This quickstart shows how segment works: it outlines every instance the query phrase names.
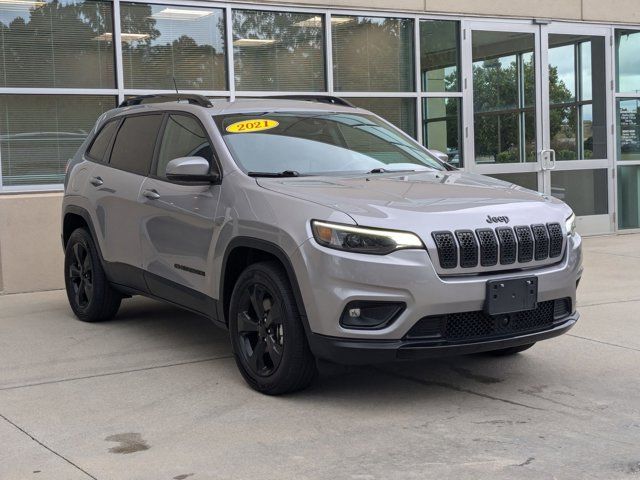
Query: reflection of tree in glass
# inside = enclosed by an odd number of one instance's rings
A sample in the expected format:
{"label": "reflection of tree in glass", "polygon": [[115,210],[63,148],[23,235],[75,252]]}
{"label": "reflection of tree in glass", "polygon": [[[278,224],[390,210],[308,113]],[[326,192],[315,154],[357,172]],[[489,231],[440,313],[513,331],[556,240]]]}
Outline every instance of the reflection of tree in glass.
{"label": "reflection of tree in glass", "polygon": [[325,90],[324,51],[324,34],[322,18],[318,15],[280,12],[252,11],[233,11],[233,24],[234,40],[263,40],[264,44],[234,45],[235,79],[238,90],[258,90],[321,91]]}
{"label": "reflection of tree in glass", "polygon": [[387,18],[381,19],[359,17],[356,22],[339,23],[332,26],[335,83],[337,89],[349,91],[404,91],[413,90],[413,22],[409,20]]}
{"label": "reflection of tree in glass", "polygon": [[[219,45],[223,45],[224,31],[224,20],[219,10],[210,10],[211,14],[195,20],[178,20],[167,18],[160,20],[153,18],[153,6],[146,4],[121,4],[121,17],[123,38],[122,47],[126,87],[132,88],[174,89],[174,79],[181,90],[226,90],[226,68],[224,51],[220,51],[213,45],[215,37]],[[133,34],[139,38],[126,37]]]}
{"label": "reflection of tree in glass", "polygon": [[28,9],[28,19],[18,15],[7,24],[0,21],[0,51],[3,55],[3,61],[0,65],[0,81],[3,86],[46,87],[98,87],[109,88],[115,85],[113,65],[113,45],[104,34],[112,32],[112,17],[110,3],[91,1],[72,3],[53,1],[39,7]]}
{"label": "reflection of tree in glass", "polygon": [[[525,154],[528,162],[535,159],[535,68],[530,56],[524,54],[522,64],[524,99],[518,94],[519,82],[518,64],[515,59],[507,64],[496,59],[473,63],[473,75],[475,126],[475,139],[476,153],[478,157],[491,157],[497,162],[518,162],[520,158],[520,128],[525,132]],[[556,67],[549,67],[549,92],[551,105],[572,101],[572,93],[560,78]],[[552,109],[550,113],[550,128],[551,138],[575,124],[575,109]],[[524,113],[524,126],[520,127],[521,121]]]}

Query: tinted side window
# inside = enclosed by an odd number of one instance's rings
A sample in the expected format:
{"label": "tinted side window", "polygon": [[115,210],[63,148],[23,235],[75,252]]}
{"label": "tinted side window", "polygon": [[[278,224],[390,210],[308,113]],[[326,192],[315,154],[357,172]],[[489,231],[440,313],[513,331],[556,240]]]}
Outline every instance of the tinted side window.
{"label": "tinted side window", "polygon": [[206,133],[198,120],[190,116],[175,114],[169,116],[165,129],[163,138],[161,144],[156,171],[156,175],[164,178],[167,164],[175,158],[191,156],[199,156],[205,158],[211,165],[213,162],[213,151]]}
{"label": "tinted side window", "polygon": [[104,125],[93,141],[93,142],[87,151],[87,155],[93,159],[100,161],[104,160],[105,154],[118,124],[118,120],[111,121]]}
{"label": "tinted side window", "polygon": [[110,162],[113,167],[132,172],[141,175],[147,175],[151,164],[158,131],[162,121],[162,115],[144,115],[125,118],[117,134],[111,155]]}

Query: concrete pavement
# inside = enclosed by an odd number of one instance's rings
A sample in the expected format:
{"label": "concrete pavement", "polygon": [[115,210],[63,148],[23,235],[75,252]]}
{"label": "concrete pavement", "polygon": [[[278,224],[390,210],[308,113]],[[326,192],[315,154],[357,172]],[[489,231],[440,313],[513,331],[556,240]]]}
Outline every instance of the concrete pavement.
{"label": "concrete pavement", "polygon": [[582,319],[568,335],[539,344],[522,355],[503,359],[475,356],[351,369],[328,368],[309,391],[276,399],[259,395],[246,387],[232,360],[226,334],[201,318],[150,300],[137,298],[125,301],[117,320],[101,324],[85,324],[74,319],[62,291],[0,296],[0,479],[290,479],[396,479],[452,478],[497,479],[631,479],[640,477],[640,235],[589,238],[585,242],[585,273],[578,298]]}

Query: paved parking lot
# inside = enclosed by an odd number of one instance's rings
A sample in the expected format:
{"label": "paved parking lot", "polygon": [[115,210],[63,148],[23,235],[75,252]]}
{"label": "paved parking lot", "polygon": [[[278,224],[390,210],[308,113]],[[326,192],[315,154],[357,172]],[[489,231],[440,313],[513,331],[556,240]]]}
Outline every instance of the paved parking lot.
{"label": "paved parking lot", "polygon": [[640,235],[589,238],[586,242],[585,274],[578,299],[583,319],[568,335],[540,344],[517,357],[502,359],[474,356],[361,368],[327,368],[311,390],[278,399],[259,395],[244,385],[231,356],[226,333],[195,316],[144,298],[126,300],[116,321],[93,325],[75,321],[62,291],[0,296],[0,479],[254,479],[364,479],[485,478],[631,479],[640,477]]}

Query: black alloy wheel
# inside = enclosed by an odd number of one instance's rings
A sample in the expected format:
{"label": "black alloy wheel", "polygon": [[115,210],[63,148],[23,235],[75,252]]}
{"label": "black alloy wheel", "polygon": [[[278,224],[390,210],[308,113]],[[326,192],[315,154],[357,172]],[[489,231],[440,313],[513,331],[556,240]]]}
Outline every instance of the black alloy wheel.
{"label": "black alloy wheel", "polygon": [[260,376],[268,376],[274,373],[281,364],[285,343],[282,314],[282,300],[267,286],[260,283],[247,285],[240,299],[240,310],[237,316],[237,328],[241,353],[245,357],[247,364],[253,373]]}
{"label": "black alloy wheel", "polygon": [[288,277],[282,266],[277,261],[265,261],[248,265],[237,279],[230,299],[228,316],[230,337],[236,363],[243,377],[252,388],[262,393],[273,395],[283,394],[303,389],[311,384],[317,373],[315,358],[308,345],[303,320]]}
{"label": "black alloy wheel", "polygon": [[86,309],[90,302],[93,296],[93,267],[91,257],[85,245],[81,243],[75,243],[72,247],[73,256],[69,265],[68,273],[76,305],[82,309]]}
{"label": "black alloy wheel", "polygon": [[66,290],[69,303],[74,313],[80,320],[88,322],[96,322],[111,319],[116,315],[121,303],[122,295],[113,288],[108,281],[102,265],[101,260],[91,235],[85,228],[79,228],[71,233],[65,248],[65,260],[64,269]]}

